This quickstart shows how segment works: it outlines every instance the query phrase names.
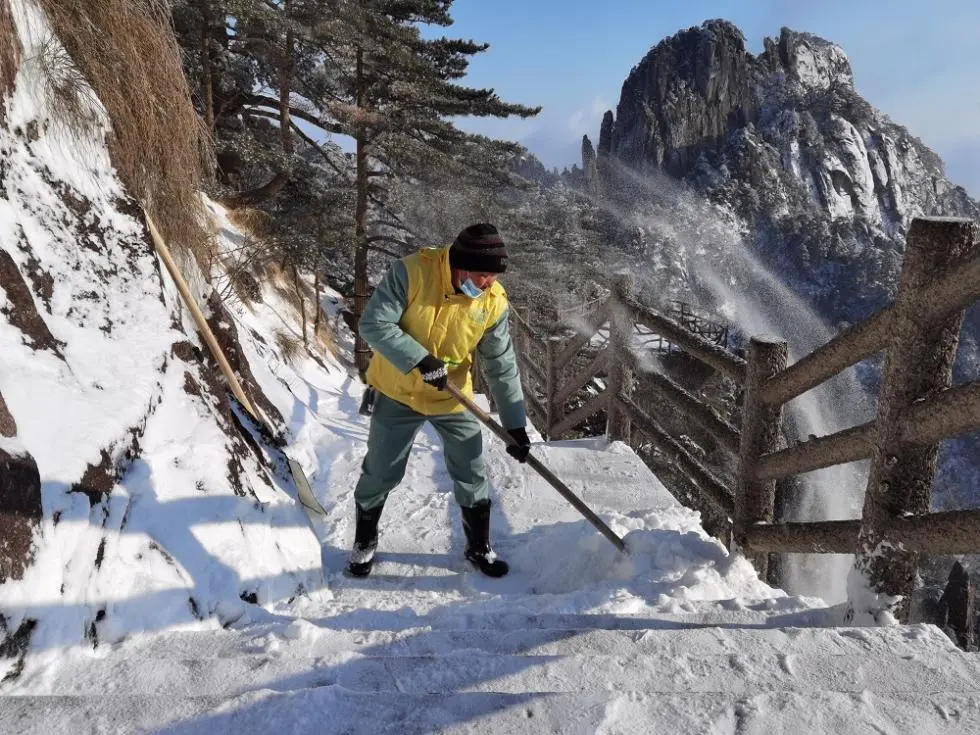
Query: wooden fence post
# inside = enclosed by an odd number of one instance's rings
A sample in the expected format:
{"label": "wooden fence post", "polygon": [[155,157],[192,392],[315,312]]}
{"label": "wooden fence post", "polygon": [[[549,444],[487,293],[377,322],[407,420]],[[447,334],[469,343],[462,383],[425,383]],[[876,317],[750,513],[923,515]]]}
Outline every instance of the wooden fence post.
{"label": "wooden fence post", "polygon": [[[761,400],[760,390],[765,381],[785,369],[788,357],[787,342],[753,336],[750,341],[747,358],[745,394],[739,452],[739,460],[736,478],[734,537],[739,546],[746,547],[746,530],[750,525],[761,522],[773,523],[775,507],[775,479],[759,480],[756,476],[759,457],[777,450],[783,405],[768,405]],[[764,580],[768,577],[768,554],[750,552],[748,557]]]}
{"label": "wooden fence post", "polygon": [[911,225],[896,297],[890,344],[887,348],[874,435],[871,468],[866,492],[854,571],[848,582],[848,619],[886,620],[887,613],[907,622],[918,571],[918,554],[888,541],[885,529],[891,519],[927,513],[931,506],[931,492],[939,445],[913,446],[901,440],[910,408],[921,399],[949,387],[964,312],[960,311],[938,320],[930,319],[933,305],[923,298],[923,288],[976,248],[976,227],[970,220],[946,218],[916,218]]}
{"label": "wooden fence post", "polygon": [[616,396],[631,397],[633,389],[631,346],[634,323],[628,303],[632,300],[634,285],[633,277],[627,273],[620,273],[615,277],[613,285],[613,295],[610,314],[610,354],[608,370],[608,390],[610,394],[607,412],[607,438],[611,441],[621,441],[629,443],[631,431],[630,415],[616,399]]}
{"label": "wooden fence post", "polygon": [[555,350],[557,346],[554,337],[549,336],[546,342],[546,359],[545,410],[546,416],[545,437],[549,442],[552,438],[551,431],[559,419],[560,409],[555,400],[558,387]]}

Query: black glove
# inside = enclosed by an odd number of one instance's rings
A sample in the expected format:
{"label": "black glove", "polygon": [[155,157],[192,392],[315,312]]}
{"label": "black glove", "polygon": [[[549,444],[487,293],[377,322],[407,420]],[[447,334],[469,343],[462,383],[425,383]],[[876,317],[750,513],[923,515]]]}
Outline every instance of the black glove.
{"label": "black glove", "polygon": [[525,428],[521,428],[511,429],[507,431],[517,444],[509,444],[506,448],[507,453],[521,463],[525,463],[530,451],[531,442]]}
{"label": "black glove", "polygon": [[448,381],[448,371],[446,365],[442,361],[430,354],[425,357],[415,366],[420,372],[425,383],[439,390],[444,390]]}
{"label": "black glove", "polygon": [[359,410],[360,415],[367,416],[371,416],[376,402],[377,392],[373,387],[368,386],[364,392]]}

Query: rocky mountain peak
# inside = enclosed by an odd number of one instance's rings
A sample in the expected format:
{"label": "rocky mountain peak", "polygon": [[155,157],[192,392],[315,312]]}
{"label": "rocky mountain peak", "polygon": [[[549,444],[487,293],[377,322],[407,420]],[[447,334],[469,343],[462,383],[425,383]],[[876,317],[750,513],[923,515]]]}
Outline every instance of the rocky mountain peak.
{"label": "rocky mountain peak", "polygon": [[612,142],[612,151],[622,158],[647,162],[679,175],[686,171],[693,163],[690,153],[704,143],[720,143],[734,127],[742,125],[757,116],[758,105],[754,91],[758,75],[753,57],[746,51],[744,34],[735,26],[724,20],[713,20],[679,33],[655,46],[631,72],[623,86]]}
{"label": "rocky mountain peak", "polygon": [[758,58],[764,65],[772,69],[781,68],[794,80],[807,87],[818,89],[825,89],[842,85],[853,89],[854,79],[849,60],[844,50],[838,45],[812,34],[799,32],[783,27],[779,39],[768,38],[764,40],[764,53]]}
{"label": "rocky mountain peak", "polygon": [[[767,107],[771,107],[773,92],[781,93],[790,87],[796,95],[825,92],[849,98],[855,94],[853,73],[847,55],[840,46],[812,34],[782,28],[779,38],[765,38],[763,54],[755,56],[747,50],[745,35],[733,24],[724,20],[712,20],[680,32],[653,47],[625,80],[613,127],[604,119],[603,130],[612,127],[609,148],[621,159],[653,166],[679,177],[689,173],[701,151],[722,145],[732,132],[749,125],[756,125]],[[604,153],[604,135],[600,135],[599,153]]]}
{"label": "rocky mountain peak", "polygon": [[754,218],[814,206],[835,221],[856,218],[888,238],[899,237],[912,216],[919,214],[973,215],[977,208],[964,191],[947,180],[942,160],[918,139],[875,109],[855,91],[853,71],[842,47],[812,34],[783,28],[778,39],[766,38],[763,52],[756,56],[747,51],[743,33],[728,21],[712,20],[665,39],[649,51],[624,82],[615,117],[607,113],[602,122],[598,152],[636,171],[661,171],[708,191],[728,190],[726,197],[737,196]]}
{"label": "rocky mountain peak", "polygon": [[[745,252],[765,266],[825,324],[835,327],[854,323],[886,305],[894,294],[910,222],[917,216],[980,217],[980,204],[947,178],[942,159],[906,129],[876,109],[855,90],[853,71],[843,48],[813,34],[783,28],[777,38],[767,38],[759,55],[749,53],[743,33],[728,21],[712,20],[662,40],[635,66],[624,83],[615,116],[608,112],[602,120],[597,151],[599,200],[608,199],[616,211],[639,213],[625,221],[611,219],[609,238],[656,275],[656,292],[714,307],[723,300],[732,314],[744,308],[742,297],[703,297],[713,286],[699,282],[691,253],[711,253],[703,262],[718,264]],[[980,310],[968,311],[957,366],[957,380],[973,379],[980,361]],[[945,464],[935,497],[938,505],[976,494],[977,474]],[[958,450],[962,456],[978,456],[980,441],[963,439]]]}

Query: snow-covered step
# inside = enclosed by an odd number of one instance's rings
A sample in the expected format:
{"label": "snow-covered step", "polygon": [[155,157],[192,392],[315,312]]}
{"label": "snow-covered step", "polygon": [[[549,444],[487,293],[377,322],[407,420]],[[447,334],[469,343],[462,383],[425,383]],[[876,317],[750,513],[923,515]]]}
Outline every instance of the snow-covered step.
{"label": "snow-covered step", "polygon": [[728,692],[739,697],[771,691],[808,691],[820,689],[843,692],[980,692],[980,657],[949,652],[915,655],[809,654],[758,652],[747,648],[736,653],[704,656],[666,652],[617,656],[593,654],[567,656],[492,654],[468,650],[445,656],[360,656],[344,653],[321,657],[288,657],[257,655],[203,659],[75,659],[51,668],[27,673],[3,693],[36,695],[169,694],[176,696],[231,696],[264,689],[283,691],[337,685],[352,691],[433,694],[452,692],[542,693],[634,690],[649,692]]}
{"label": "snow-covered step", "polygon": [[904,693],[900,695],[824,691],[772,692],[746,697],[724,694],[683,693],[665,694],[623,690],[615,692],[560,694],[449,693],[436,695],[386,694],[359,694],[333,686],[290,693],[258,692],[232,699],[123,696],[71,697],[0,697],[0,731],[31,735],[53,735],[82,732],[119,733],[162,731],[172,735],[237,735],[248,732],[315,733],[319,735],[356,732],[387,733],[469,733],[473,735],[509,735],[560,732],[566,735],[592,735],[597,732],[650,733],[653,722],[658,733],[703,732],[760,735],[795,732],[854,733],[910,732],[908,723],[915,723],[916,732],[944,735],[980,732],[980,696],[949,693]]}
{"label": "snow-covered step", "polygon": [[426,656],[447,655],[468,650],[500,654],[568,655],[583,654],[625,655],[654,653],[710,656],[736,652],[809,654],[920,655],[927,652],[957,652],[951,640],[933,625],[872,628],[744,628],[703,627],[651,629],[537,628],[501,632],[485,629],[448,630],[427,628],[410,628],[396,631],[378,630],[350,631],[320,627],[305,621],[296,621],[287,628],[247,634],[223,631],[193,632],[149,637],[91,653],[93,657],[141,658],[150,660],[219,658],[250,654],[315,657],[346,652],[367,656]]}
{"label": "snow-covered step", "polygon": [[514,611],[472,612],[461,610],[448,617],[434,621],[434,626],[443,629],[462,629],[492,631],[497,633],[545,628],[549,629],[668,630],[702,627],[759,628],[810,627],[823,628],[827,622],[826,609],[804,609],[784,611],[762,607],[756,608],[740,605],[730,605],[726,602],[697,602],[683,605],[686,610],[677,612],[656,612],[648,614],[595,614],[547,612],[529,613],[517,607]]}

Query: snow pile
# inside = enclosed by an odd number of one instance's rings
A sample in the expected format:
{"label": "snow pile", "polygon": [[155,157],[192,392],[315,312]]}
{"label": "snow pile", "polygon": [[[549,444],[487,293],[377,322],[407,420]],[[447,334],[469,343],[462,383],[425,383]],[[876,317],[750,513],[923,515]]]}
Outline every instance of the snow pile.
{"label": "snow pile", "polygon": [[[0,134],[0,256],[11,258],[29,291],[32,303],[12,303],[13,279],[0,283],[0,391],[17,426],[17,435],[6,444],[34,457],[40,475],[43,518],[35,537],[34,561],[22,578],[0,584],[0,620],[11,633],[34,619],[33,648],[49,649],[83,641],[109,642],[137,630],[154,630],[213,616],[224,624],[241,616],[248,602],[286,598],[319,583],[319,549],[291,495],[293,487],[261,462],[235,425],[228,400],[214,370],[204,365],[205,352],[170,280],[162,274],[137,208],[127,197],[113,171],[105,143],[55,124],[37,61],[38,44],[51,42],[42,17],[18,2],[14,16],[26,51]],[[23,314],[34,308],[40,317],[25,331]]]}
{"label": "snow pile", "polygon": [[550,526],[535,534],[514,554],[513,561],[517,566],[529,570],[528,581],[537,594],[559,594],[585,590],[605,592],[610,598],[628,593],[632,598],[665,604],[670,600],[714,600],[738,597],[764,598],[780,594],[759,581],[754,569],[743,557],[730,555],[718,541],[707,536],[701,527],[699,514],[679,506],[675,508],[641,511],[625,515],[609,510],[611,528],[624,539],[630,554],[624,555],[598,534],[587,533],[580,523]]}

